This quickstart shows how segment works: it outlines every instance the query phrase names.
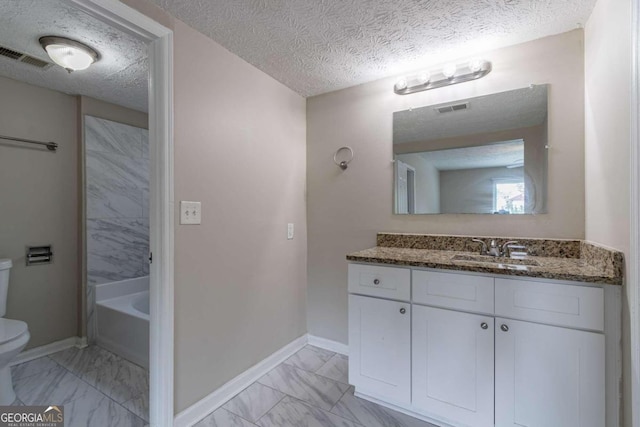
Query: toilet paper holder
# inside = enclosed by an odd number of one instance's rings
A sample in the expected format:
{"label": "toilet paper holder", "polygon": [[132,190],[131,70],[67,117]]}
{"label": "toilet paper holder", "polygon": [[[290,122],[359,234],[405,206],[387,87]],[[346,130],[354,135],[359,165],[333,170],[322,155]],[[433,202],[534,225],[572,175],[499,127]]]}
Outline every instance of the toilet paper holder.
{"label": "toilet paper holder", "polygon": [[26,250],[26,265],[29,266],[45,264],[49,264],[52,263],[53,259],[52,245],[45,245],[41,246],[28,246]]}

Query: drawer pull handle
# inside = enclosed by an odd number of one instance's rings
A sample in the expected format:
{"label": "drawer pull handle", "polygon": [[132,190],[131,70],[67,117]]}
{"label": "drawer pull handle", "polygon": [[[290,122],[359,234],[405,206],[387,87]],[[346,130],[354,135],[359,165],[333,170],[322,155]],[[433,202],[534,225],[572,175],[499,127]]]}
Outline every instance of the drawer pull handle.
{"label": "drawer pull handle", "polygon": [[378,285],[380,284],[380,280],[378,279],[374,279],[373,283],[375,284],[373,285]]}
{"label": "drawer pull handle", "polygon": [[505,332],[509,331],[509,327],[505,324],[502,324],[501,326],[501,330]]}
{"label": "drawer pull handle", "polygon": [[481,328],[485,330],[488,329],[488,324],[486,322],[482,322],[481,324]]}
{"label": "drawer pull handle", "polygon": [[404,307],[400,309],[400,313],[403,314],[407,313],[406,312],[406,310]]}

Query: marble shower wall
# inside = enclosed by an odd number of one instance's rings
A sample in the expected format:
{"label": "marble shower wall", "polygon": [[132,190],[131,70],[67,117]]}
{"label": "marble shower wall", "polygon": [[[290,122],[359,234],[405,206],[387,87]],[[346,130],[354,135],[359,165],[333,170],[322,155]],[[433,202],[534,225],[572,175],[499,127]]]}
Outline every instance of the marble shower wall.
{"label": "marble shower wall", "polygon": [[87,297],[88,337],[91,342],[95,336],[94,312],[95,298],[94,285],[134,278],[148,275],[149,229],[149,155],[148,130],[86,115],[84,119],[86,178],[85,184],[86,198],[87,270]]}

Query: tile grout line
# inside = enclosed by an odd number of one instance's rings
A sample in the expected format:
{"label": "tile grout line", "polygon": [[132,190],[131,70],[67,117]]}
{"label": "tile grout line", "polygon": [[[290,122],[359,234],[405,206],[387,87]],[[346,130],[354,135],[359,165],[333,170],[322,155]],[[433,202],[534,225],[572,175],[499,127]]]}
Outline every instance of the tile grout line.
{"label": "tile grout line", "polygon": [[[148,422],[134,413],[124,406],[116,401],[108,395],[96,387],[91,384],[80,376],[68,368],[62,365],[56,361],[51,358],[50,355],[45,356],[72,375],[82,382],[86,384],[91,388],[101,394],[112,402],[131,414],[135,417],[143,421],[143,425],[146,425]],[[76,400],[80,399],[79,397],[68,402],[71,403]],[[142,393],[136,396],[139,397]]]}
{"label": "tile grout line", "polygon": [[[220,409],[222,409],[234,415],[247,422],[253,426],[258,426],[253,422],[252,422],[244,417],[226,408],[223,408],[222,406],[220,407],[208,415],[207,416],[207,417]],[[199,422],[203,420],[198,421]]]}
{"label": "tile grout line", "polygon": [[[292,397],[287,394],[279,391],[280,390],[275,390],[279,392],[283,395],[271,408],[270,408],[262,414],[259,418],[255,420],[254,424],[256,424],[266,415],[271,411],[287,397]],[[270,388],[272,387],[264,386]]]}
{"label": "tile grout line", "polygon": [[334,413],[331,411],[333,411],[339,402],[343,399],[346,394],[351,388],[350,384],[349,387],[343,392],[341,396],[331,408],[328,412]]}
{"label": "tile grout line", "polygon": [[318,373],[325,365],[331,361],[331,359],[324,364],[315,372],[313,373],[324,378],[326,378],[337,382],[343,384],[347,385],[350,387],[352,386],[347,382],[340,381],[322,374]]}
{"label": "tile grout line", "polygon": [[[295,369],[299,369],[305,372],[308,372],[330,380],[340,384],[344,384],[348,386],[346,390],[341,394],[341,396],[331,408],[330,410],[325,409],[318,406],[310,402],[305,401],[274,388],[260,383],[260,384],[264,386],[273,389],[285,395],[280,399],[276,405],[275,405],[259,418],[256,422],[263,418],[266,414],[275,408],[285,397],[289,397],[297,401],[312,407],[326,412],[357,425],[359,426],[363,425],[360,423],[331,412],[340,401],[350,389],[351,385],[340,382],[313,372],[308,371],[286,363],[286,361],[280,364],[286,364],[291,367]],[[335,355],[338,353],[334,353],[334,357]],[[329,362],[328,360],[325,364]]]}
{"label": "tile grout line", "polygon": [[342,419],[347,421],[358,426],[362,426],[364,425],[356,421],[351,420],[347,418],[337,414],[309,403],[297,398],[290,396],[293,400],[294,399],[304,405],[310,406],[312,407],[328,413]]}

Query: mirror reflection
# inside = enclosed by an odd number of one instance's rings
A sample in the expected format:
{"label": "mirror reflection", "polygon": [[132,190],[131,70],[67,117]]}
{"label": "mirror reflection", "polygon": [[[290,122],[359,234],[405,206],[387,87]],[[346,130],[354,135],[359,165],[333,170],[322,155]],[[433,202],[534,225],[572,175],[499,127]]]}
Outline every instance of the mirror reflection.
{"label": "mirror reflection", "polygon": [[546,209],[547,163],[547,85],[537,85],[532,87],[436,105],[395,112],[393,116],[393,146],[395,165],[395,214],[407,214],[474,213],[479,214],[523,214],[544,213]]}

